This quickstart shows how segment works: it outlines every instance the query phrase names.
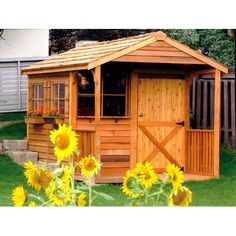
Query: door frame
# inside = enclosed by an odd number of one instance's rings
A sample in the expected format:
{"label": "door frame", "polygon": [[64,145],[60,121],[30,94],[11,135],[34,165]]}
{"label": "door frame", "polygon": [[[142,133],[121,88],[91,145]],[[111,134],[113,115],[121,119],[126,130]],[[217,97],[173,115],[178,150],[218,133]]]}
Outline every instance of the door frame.
{"label": "door frame", "polygon": [[[185,82],[184,85],[184,95],[189,94],[187,90],[186,79],[187,78],[186,71],[182,70],[163,70],[157,69],[139,68],[135,68],[132,70],[131,77],[131,86],[130,107],[131,125],[130,146],[130,169],[134,168],[137,162],[138,138],[138,128],[139,130],[138,123],[138,83],[139,75],[142,73],[149,74],[172,75],[182,75]],[[188,126],[189,122],[189,95],[188,97],[183,99],[184,103],[184,122],[185,124],[183,128],[184,129],[183,152],[183,167],[185,170],[186,160],[186,123]]]}

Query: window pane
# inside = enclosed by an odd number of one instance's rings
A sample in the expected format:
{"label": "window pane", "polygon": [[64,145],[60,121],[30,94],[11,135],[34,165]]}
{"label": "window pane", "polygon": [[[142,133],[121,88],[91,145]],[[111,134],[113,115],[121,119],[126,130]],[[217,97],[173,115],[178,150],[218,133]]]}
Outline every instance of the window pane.
{"label": "window pane", "polygon": [[58,98],[58,84],[54,84],[53,87],[53,98]]}
{"label": "window pane", "polygon": [[35,100],[33,100],[33,110],[36,111],[37,109],[37,101]]}
{"label": "window pane", "polygon": [[90,97],[79,97],[78,100],[78,116],[94,116],[95,112],[95,105],[94,107],[95,101],[94,96]]}
{"label": "window pane", "polygon": [[59,107],[59,112],[60,114],[64,114],[65,101],[64,100],[60,100]]}
{"label": "window pane", "polygon": [[33,93],[32,94],[32,98],[37,98],[37,85],[32,85],[32,89]]}
{"label": "window pane", "polygon": [[106,116],[125,116],[125,96],[104,96],[103,99],[103,115]]}
{"label": "window pane", "polygon": [[94,82],[93,77],[91,73],[92,72],[86,72],[86,73],[84,72],[82,76],[83,76],[83,78],[79,77],[78,82],[78,89],[79,93],[86,94],[94,94],[95,89],[94,88]]}
{"label": "window pane", "polygon": [[65,96],[65,85],[66,84],[63,83],[59,84],[60,96],[60,98],[64,98]]}
{"label": "window pane", "polygon": [[39,87],[39,98],[43,98],[44,97],[43,92],[43,84],[38,85]]}
{"label": "window pane", "polygon": [[58,100],[56,98],[53,102],[53,110],[58,111]]}
{"label": "window pane", "polygon": [[111,71],[105,72],[103,76],[103,93],[106,94],[125,94],[126,88],[126,73],[114,70],[113,70]]}

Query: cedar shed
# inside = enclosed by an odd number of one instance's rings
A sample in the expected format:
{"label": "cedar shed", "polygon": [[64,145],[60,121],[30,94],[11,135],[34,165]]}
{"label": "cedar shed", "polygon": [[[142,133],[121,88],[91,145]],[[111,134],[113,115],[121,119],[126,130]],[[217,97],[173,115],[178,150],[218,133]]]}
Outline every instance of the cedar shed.
{"label": "cedar shed", "polygon": [[[27,121],[27,131],[28,149],[39,153],[39,161],[55,162],[52,145],[49,139],[49,131],[57,127],[57,122],[62,122],[71,126],[79,136],[79,143],[80,155],[74,158],[78,160],[86,155],[92,154],[103,163],[100,173],[96,176],[95,183],[110,183],[121,182],[126,171],[133,168],[137,162],[151,161],[157,172],[163,172],[168,163],[173,163],[183,169],[186,174],[193,174],[195,179],[199,179],[203,176],[208,177],[219,177],[220,120],[221,73],[228,73],[228,68],[220,63],[167,36],[164,32],[159,31],[151,33],[109,41],[92,43],[83,45],[34,64],[21,71],[28,76],[28,110],[41,110],[45,113],[43,118],[32,119]],[[210,130],[192,129],[190,125],[190,90],[193,79],[204,74],[213,74],[215,82],[214,91],[214,113],[212,117],[214,121],[214,128]],[[52,108],[62,115],[60,121],[48,118],[46,112]],[[81,177],[78,170],[75,175],[78,181]]]}

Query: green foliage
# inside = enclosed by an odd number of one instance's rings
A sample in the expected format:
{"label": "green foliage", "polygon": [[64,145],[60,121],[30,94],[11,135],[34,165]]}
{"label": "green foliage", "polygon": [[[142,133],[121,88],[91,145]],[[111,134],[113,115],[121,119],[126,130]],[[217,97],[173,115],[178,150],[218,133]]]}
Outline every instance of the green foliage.
{"label": "green foliage", "polygon": [[220,29],[179,29],[177,30],[171,29],[167,30],[162,30],[166,33],[171,37],[187,45],[196,50],[200,50],[204,54],[226,65],[227,66],[231,67],[235,65],[235,40],[231,37],[227,35],[226,30]]}
{"label": "green foliage", "polygon": [[199,45],[200,38],[198,32],[196,30],[192,29],[168,29],[163,31],[172,38],[178,40],[178,41],[188,45],[189,46],[194,49],[198,49]]}

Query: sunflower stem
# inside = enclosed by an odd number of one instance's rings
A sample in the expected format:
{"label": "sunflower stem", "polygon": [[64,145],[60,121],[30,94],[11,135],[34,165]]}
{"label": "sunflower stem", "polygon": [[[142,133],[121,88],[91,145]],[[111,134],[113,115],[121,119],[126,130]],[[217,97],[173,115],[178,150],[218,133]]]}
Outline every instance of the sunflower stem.
{"label": "sunflower stem", "polygon": [[88,179],[88,183],[89,197],[89,206],[91,206],[92,200],[92,189],[91,178]]}
{"label": "sunflower stem", "polygon": [[30,197],[34,198],[43,203],[44,203],[44,199],[43,198],[30,193],[29,192],[29,197]]}

